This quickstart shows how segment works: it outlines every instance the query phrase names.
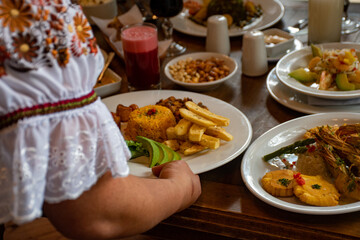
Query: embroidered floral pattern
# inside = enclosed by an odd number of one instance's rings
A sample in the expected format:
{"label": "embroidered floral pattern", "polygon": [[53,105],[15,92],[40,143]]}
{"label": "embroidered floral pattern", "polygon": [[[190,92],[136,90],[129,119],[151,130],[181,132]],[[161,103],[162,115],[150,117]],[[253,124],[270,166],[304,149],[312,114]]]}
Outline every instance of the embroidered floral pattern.
{"label": "embroidered floral pattern", "polygon": [[25,0],[0,0],[0,24],[3,28],[0,32],[0,39],[7,39],[8,45],[0,44],[0,76],[5,75],[7,66],[18,71],[28,71],[37,68],[42,65],[46,65],[50,67],[55,63],[52,59],[55,59],[59,66],[64,67],[69,63],[71,57],[79,57],[82,55],[92,54],[96,55],[98,51],[96,40],[92,35],[91,28],[86,18],[80,10],[81,6],[74,4],[70,4],[65,0]]}
{"label": "embroidered floral pattern", "polygon": [[22,31],[26,28],[30,27],[31,25],[32,14],[31,11],[31,7],[29,4],[25,4],[23,0],[14,1],[8,0],[4,0],[2,5],[0,5],[0,19],[4,20],[3,21],[2,24],[3,27],[9,27],[11,32],[13,32],[17,30]]}
{"label": "embroidered floral pattern", "polygon": [[13,40],[14,52],[17,53],[19,58],[24,58],[27,62],[32,62],[32,59],[37,57],[38,56],[37,51],[40,47],[37,44],[37,40],[34,38],[29,34],[24,34],[20,33],[17,37],[13,37]]}

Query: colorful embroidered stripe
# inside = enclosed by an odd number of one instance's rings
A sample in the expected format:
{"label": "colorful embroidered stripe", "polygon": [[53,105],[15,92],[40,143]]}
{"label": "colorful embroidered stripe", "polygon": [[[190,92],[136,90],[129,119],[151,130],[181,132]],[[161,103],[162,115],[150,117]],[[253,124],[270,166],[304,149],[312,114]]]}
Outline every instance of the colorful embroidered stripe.
{"label": "colorful embroidered stripe", "polygon": [[27,108],[19,109],[13,112],[7,114],[3,116],[0,116],[0,129],[4,128],[22,119],[38,115],[43,115],[62,111],[67,110],[78,108],[89,104],[95,101],[97,98],[97,96],[93,89],[89,94],[86,95],[79,98],[67,100],[60,101],[55,103],[47,103]]}

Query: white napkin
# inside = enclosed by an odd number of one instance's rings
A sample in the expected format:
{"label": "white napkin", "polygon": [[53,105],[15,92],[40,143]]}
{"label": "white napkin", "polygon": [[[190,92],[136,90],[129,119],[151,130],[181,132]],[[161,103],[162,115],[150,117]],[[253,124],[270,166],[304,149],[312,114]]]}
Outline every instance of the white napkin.
{"label": "white napkin", "polygon": [[326,99],[312,96],[307,96],[308,104],[312,105],[327,106],[331,106],[350,105],[360,105],[360,98],[356,98],[352,99],[344,100]]}
{"label": "white napkin", "polygon": [[[114,21],[114,19],[102,19],[95,17],[91,17],[95,23],[100,29],[108,38],[112,47],[123,58],[123,51],[122,44],[121,40],[117,39],[120,33],[121,29],[117,29],[113,27],[108,27],[108,24]],[[130,24],[143,23],[143,17],[137,5],[134,5],[129,11],[117,17],[120,23],[125,26]],[[158,46],[159,57],[165,56],[166,51],[170,45],[172,41],[171,39],[167,40],[159,41]]]}

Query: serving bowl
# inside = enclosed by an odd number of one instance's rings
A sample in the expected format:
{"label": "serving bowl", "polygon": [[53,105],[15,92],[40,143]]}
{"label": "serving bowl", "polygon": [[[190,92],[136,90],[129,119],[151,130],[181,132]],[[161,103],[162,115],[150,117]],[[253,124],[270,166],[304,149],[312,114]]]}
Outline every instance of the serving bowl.
{"label": "serving bowl", "polygon": [[266,49],[268,58],[269,57],[274,57],[280,54],[285,53],[289,49],[291,49],[294,45],[294,37],[288,33],[279,29],[275,28],[271,28],[263,31],[265,37],[267,36],[275,38],[275,40],[280,37],[285,39],[287,40],[276,43],[266,44]]}
{"label": "serving bowl", "polygon": [[96,17],[102,19],[112,19],[117,16],[118,12],[117,1],[115,0],[111,0],[93,1],[89,1],[83,0],[79,2],[82,7],[82,9],[87,18],[89,23],[91,24],[95,24],[95,23],[92,19],[92,17]]}
{"label": "serving bowl", "polygon": [[[226,55],[218,53],[210,52],[194,52],[196,53],[191,53],[179,56],[173,59],[166,64],[164,68],[164,72],[167,78],[173,82],[187,89],[200,92],[203,91],[208,91],[214,89],[218,87],[223,83],[233,77],[238,68],[237,62],[232,58]],[[201,60],[207,60],[213,57],[223,61],[225,65],[229,68],[229,73],[227,76],[220,79],[209,82],[193,83],[183,82],[175,79],[170,72],[170,66],[177,64],[180,60],[186,60],[190,58],[194,60],[200,59]]]}

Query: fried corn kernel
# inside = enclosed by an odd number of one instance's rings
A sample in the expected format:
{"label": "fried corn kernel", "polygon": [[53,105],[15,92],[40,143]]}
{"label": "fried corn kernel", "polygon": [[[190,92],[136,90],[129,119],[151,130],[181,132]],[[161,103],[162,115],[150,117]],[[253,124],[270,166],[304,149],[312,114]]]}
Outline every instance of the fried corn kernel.
{"label": "fried corn kernel", "polygon": [[199,83],[215,81],[225,77],[229,74],[230,70],[228,66],[225,65],[223,60],[213,57],[205,60],[198,59],[194,61],[192,58],[188,58],[185,60],[179,60],[176,64],[169,66],[169,71],[172,76],[175,80],[190,83]]}

